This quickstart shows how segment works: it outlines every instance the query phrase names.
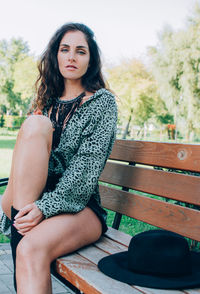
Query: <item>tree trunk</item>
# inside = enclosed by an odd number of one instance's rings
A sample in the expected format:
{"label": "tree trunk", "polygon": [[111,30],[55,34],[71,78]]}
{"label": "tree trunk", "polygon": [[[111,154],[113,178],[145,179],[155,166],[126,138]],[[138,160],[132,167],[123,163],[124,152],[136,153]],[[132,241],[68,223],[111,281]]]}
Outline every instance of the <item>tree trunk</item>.
{"label": "tree trunk", "polygon": [[126,125],[126,127],[124,131],[124,133],[122,137],[122,139],[126,139],[127,135],[129,131],[130,121],[131,123],[132,117],[133,109],[131,109],[131,113],[130,113],[128,121]]}
{"label": "tree trunk", "polygon": [[188,143],[193,141],[194,139],[194,133],[193,122],[190,120],[188,120],[187,124],[186,139],[186,140]]}

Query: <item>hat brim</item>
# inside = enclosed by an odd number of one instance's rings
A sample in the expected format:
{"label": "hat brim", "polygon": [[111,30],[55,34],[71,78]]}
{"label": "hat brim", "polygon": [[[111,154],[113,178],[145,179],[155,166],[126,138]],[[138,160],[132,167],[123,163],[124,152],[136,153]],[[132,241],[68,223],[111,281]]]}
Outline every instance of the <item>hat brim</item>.
{"label": "hat brim", "polygon": [[174,277],[166,276],[168,277],[149,275],[151,274],[142,274],[131,271],[128,268],[127,260],[128,260],[127,256],[128,252],[120,252],[122,253],[117,253],[103,258],[99,261],[98,266],[101,271],[108,276],[119,281],[124,282],[131,285],[135,285],[152,288],[165,289],[186,289],[198,287],[200,286],[200,253],[196,252],[191,252],[192,270],[191,274],[186,275],[179,277]]}

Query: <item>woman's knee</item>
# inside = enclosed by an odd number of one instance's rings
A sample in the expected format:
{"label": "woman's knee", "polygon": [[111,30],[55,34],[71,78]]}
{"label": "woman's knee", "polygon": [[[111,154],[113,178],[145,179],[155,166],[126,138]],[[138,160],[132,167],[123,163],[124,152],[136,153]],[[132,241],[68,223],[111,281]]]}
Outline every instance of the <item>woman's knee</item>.
{"label": "woman's knee", "polygon": [[25,259],[29,260],[32,259],[35,253],[36,253],[35,249],[33,245],[33,242],[32,244],[28,238],[28,241],[25,235],[22,240],[19,243],[17,247],[17,258],[21,260],[19,261],[27,260]]}
{"label": "woman's knee", "polygon": [[31,115],[25,120],[21,127],[19,135],[26,139],[29,139],[35,136],[37,136],[41,135],[45,137],[47,137],[52,136],[53,128],[52,129],[52,124],[49,118],[45,116],[41,115]]}
{"label": "woman's knee", "polygon": [[18,265],[27,266],[34,266],[36,263],[38,266],[46,264],[50,264],[50,262],[46,253],[44,249],[43,251],[39,246],[39,242],[36,242],[27,236],[24,236],[19,243],[17,247],[16,256]]}

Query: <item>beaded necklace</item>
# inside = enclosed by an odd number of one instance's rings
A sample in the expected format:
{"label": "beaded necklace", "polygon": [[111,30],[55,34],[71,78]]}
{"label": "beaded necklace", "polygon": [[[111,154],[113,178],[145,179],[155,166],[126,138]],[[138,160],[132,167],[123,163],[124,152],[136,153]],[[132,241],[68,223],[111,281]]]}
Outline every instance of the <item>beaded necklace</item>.
{"label": "beaded necklace", "polygon": [[52,149],[55,149],[58,145],[60,141],[60,137],[66,125],[69,121],[76,110],[79,107],[83,97],[87,94],[84,92],[80,94],[80,95],[73,99],[69,100],[62,100],[58,99],[58,98],[53,101],[52,110],[51,109],[50,119],[53,125],[54,129],[53,136]]}

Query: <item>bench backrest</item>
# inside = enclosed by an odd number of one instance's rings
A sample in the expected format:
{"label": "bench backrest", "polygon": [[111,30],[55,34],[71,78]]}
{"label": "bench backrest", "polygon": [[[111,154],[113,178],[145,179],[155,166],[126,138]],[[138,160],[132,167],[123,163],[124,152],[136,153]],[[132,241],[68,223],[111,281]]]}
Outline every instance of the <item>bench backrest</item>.
{"label": "bench backrest", "polygon": [[[113,150],[99,180],[104,183],[100,184],[100,190],[102,205],[106,208],[161,228],[175,232],[200,242],[200,145],[165,143],[124,140],[116,140]],[[159,199],[152,198],[160,195]],[[115,186],[104,185],[108,183]]]}

